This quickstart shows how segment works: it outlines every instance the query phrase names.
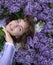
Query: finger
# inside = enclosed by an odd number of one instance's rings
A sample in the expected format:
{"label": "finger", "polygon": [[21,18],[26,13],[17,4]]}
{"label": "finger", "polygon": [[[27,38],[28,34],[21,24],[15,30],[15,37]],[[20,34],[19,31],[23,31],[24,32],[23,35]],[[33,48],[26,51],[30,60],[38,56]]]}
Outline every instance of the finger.
{"label": "finger", "polygon": [[8,32],[4,29],[2,30],[6,33]]}
{"label": "finger", "polygon": [[5,27],[3,25],[2,28],[3,26],[3,31],[6,33],[8,33]]}
{"label": "finger", "polygon": [[6,29],[4,28],[6,27],[2,26],[3,29]]}

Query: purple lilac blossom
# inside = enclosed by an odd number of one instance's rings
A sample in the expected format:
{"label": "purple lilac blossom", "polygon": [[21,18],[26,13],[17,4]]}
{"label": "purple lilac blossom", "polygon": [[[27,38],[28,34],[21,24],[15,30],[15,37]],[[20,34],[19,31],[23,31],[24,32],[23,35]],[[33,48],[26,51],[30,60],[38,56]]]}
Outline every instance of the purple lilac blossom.
{"label": "purple lilac blossom", "polygon": [[44,25],[43,32],[53,34],[53,21],[48,21],[50,22],[46,22],[48,23]]}
{"label": "purple lilac blossom", "polygon": [[[31,61],[32,63],[35,63],[34,65],[37,63],[37,65],[48,65],[53,62],[53,61],[52,61],[53,55],[52,54],[53,54],[52,45],[53,44],[53,38],[49,38],[43,33],[41,32],[34,35],[37,36],[37,38],[35,37],[35,39],[39,38],[39,41],[36,43],[36,41],[31,42],[32,44],[34,44],[34,48],[33,47],[31,48],[29,44],[29,47],[27,51],[25,50],[26,53],[24,54],[23,55],[21,54],[22,57],[26,58],[26,56],[22,56],[25,55],[27,53],[27,55],[31,55],[29,56],[29,59],[32,58],[32,61],[30,60],[28,61],[28,59],[25,59],[25,61],[26,61],[31,64]],[[17,54],[17,59],[18,59],[18,54]],[[32,39],[29,40],[32,41]],[[51,61],[49,62],[49,60]],[[27,43],[30,44],[30,43]],[[18,53],[19,53],[19,50]],[[21,56],[20,59],[21,59]],[[33,43],[33,42],[35,42]],[[25,64],[25,62],[24,63]],[[21,51],[22,52],[22,51]],[[27,52],[28,52],[28,53]],[[27,65],[27,64],[26,65]]]}
{"label": "purple lilac blossom", "polygon": [[[33,65],[31,64],[38,65],[53,65],[53,8],[50,8],[48,5],[49,2],[50,4],[53,3],[53,0],[5,0],[5,3],[4,1],[3,3],[4,0],[0,0],[0,5],[4,5],[4,7],[7,7],[9,11],[9,13],[12,13],[17,12],[21,9],[19,8],[23,8],[23,11],[25,15],[29,15],[36,16],[38,20],[45,20],[45,24],[40,32],[35,33],[33,39],[29,37],[28,38],[26,46],[27,50],[25,50],[21,48],[17,51],[19,52],[16,52],[15,57],[14,56],[15,61],[23,63],[25,65]],[[3,10],[0,8],[0,12],[1,10],[0,14],[1,14]],[[4,4],[1,4],[2,3]]]}
{"label": "purple lilac blossom", "polygon": [[37,16],[38,12],[39,12],[43,9],[42,8],[39,3],[35,2],[32,3],[30,2],[29,1],[24,9],[24,14],[27,15]]}
{"label": "purple lilac blossom", "polygon": [[32,7],[31,2],[28,2],[26,7],[24,9],[24,14],[27,15],[32,15],[33,5]]}
{"label": "purple lilac blossom", "polygon": [[53,3],[53,0],[38,0],[39,3]]}
{"label": "purple lilac blossom", "polygon": [[3,5],[4,4],[4,0],[0,0],[0,5]]}
{"label": "purple lilac blossom", "polygon": [[0,8],[0,15],[3,13],[3,9]]}
{"label": "purple lilac blossom", "polygon": [[19,1],[21,0],[12,0],[8,1],[10,0],[5,0],[4,7],[7,7],[10,13],[12,13],[20,11],[20,8],[24,6],[25,5],[25,1],[23,0]]}

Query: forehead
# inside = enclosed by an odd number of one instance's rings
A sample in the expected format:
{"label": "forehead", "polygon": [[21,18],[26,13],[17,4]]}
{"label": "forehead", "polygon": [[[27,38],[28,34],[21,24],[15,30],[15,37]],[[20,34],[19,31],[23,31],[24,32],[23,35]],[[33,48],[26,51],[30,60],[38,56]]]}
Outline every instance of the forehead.
{"label": "forehead", "polygon": [[[13,20],[9,23],[17,24],[21,25],[23,28],[27,28],[28,27],[28,23],[25,21],[23,20],[25,19],[20,19],[16,20]],[[19,22],[19,23],[18,24],[18,22]]]}

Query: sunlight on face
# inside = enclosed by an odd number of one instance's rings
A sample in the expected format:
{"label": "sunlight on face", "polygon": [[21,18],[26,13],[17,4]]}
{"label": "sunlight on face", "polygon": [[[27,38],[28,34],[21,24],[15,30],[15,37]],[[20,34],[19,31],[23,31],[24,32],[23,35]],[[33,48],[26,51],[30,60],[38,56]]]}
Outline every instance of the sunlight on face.
{"label": "sunlight on face", "polygon": [[25,34],[27,27],[28,29],[28,24],[26,22],[25,23],[23,19],[19,19],[17,20],[13,20],[7,25],[6,26],[6,30],[13,36],[17,36],[18,37],[22,35],[24,32]]}

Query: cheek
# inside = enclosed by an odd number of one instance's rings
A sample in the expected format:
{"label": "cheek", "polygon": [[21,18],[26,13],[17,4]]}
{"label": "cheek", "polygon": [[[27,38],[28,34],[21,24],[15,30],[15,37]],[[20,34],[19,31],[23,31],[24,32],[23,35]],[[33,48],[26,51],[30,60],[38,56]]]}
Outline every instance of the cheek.
{"label": "cheek", "polygon": [[19,30],[16,29],[13,31],[14,35],[20,35],[20,34]]}
{"label": "cheek", "polygon": [[11,30],[10,31],[10,26],[8,25],[7,24],[6,29],[9,33]]}

